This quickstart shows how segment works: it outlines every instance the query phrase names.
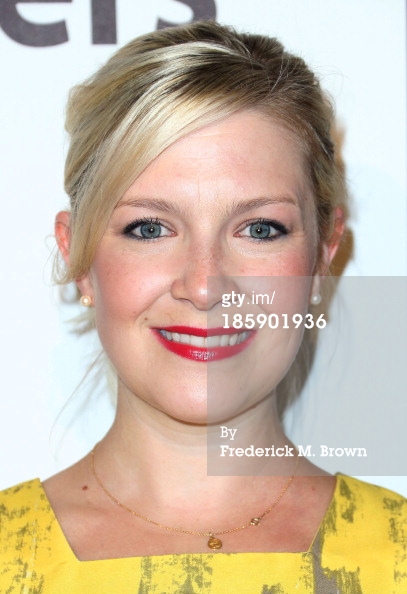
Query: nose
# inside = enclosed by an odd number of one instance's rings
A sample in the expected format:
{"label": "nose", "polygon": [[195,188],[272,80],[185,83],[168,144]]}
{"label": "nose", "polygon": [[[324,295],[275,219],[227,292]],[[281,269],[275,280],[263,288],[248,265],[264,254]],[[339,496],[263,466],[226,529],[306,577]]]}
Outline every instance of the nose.
{"label": "nose", "polygon": [[190,248],[177,272],[176,277],[172,283],[171,292],[173,298],[179,300],[184,300],[191,303],[197,309],[203,311],[209,311],[222,301],[222,294],[227,293],[227,289],[230,282],[226,274],[227,265],[222,250],[219,246],[214,246],[209,250],[199,246],[191,247]]}

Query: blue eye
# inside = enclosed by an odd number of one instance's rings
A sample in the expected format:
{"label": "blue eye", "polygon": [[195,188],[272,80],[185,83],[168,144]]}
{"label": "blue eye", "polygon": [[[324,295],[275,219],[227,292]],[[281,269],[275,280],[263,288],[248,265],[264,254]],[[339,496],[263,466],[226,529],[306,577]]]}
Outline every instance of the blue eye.
{"label": "blue eye", "polygon": [[[161,234],[161,226],[157,223],[153,222],[145,223],[140,225],[140,226],[135,228],[135,231],[138,230],[140,235],[141,236],[146,239],[158,238]],[[139,233],[135,233],[136,237]]]}
{"label": "blue eye", "polygon": [[264,239],[270,237],[270,233],[272,233],[272,235],[276,235],[276,230],[269,225],[261,222],[250,225],[250,233],[251,237],[258,239]]}
{"label": "blue eye", "polygon": [[134,221],[125,227],[123,231],[123,234],[139,240],[151,240],[171,235],[171,232],[157,219],[142,219]]}
{"label": "blue eye", "polygon": [[246,225],[239,234],[242,236],[247,237],[258,240],[273,240],[283,235],[287,235],[288,231],[286,227],[280,223],[276,221],[261,219],[247,224]]}

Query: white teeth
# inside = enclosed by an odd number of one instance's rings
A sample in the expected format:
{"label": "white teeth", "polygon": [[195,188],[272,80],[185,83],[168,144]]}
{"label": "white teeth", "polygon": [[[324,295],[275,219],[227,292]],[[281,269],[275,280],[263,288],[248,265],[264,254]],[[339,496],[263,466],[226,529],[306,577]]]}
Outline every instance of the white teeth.
{"label": "white teeth", "polygon": [[238,335],[236,334],[232,334],[234,335],[230,335],[230,345],[233,346],[237,343],[238,337]]}
{"label": "white teeth", "polygon": [[206,339],[208,349],[209,348],[213,348],[219,346],[220,346],[220,341],[221,337],[219,336],[211,336]]}
{"label": "white teeth", "polygon": [[248,336],[247,332],[242,332],[244,333],[240,333],[238,339],[238,344],[239,344],[244,341],[247,337]]}
{"label": "white teeth", "polygon": [[217,335],[208,337],[203,337],[192,335],[182,334],[175,332],[170,332],[166,330],[160,330],[160,332],[167,340],[202,348],[212,348],[229,346],[233,346],[239,344],[247,339],[249,335],[247,332],[243,332],[234,334]]}
{"label": "white teeth", "polygon": [[190,335],[186,334],[180,334],[179,337],[179,342],[183,343],[184,344],[190,344]]}
{"label": "white teeth", "polygon": [[206,338],[192,335],[190,335],[190,344],[193,346],[203,348],[206,346]]}
{"label": "white teeth", "polygon": [[229,336],[227,335],[223,335],[221,336],[220,345],[221,347],[226,346],[229,344]]}

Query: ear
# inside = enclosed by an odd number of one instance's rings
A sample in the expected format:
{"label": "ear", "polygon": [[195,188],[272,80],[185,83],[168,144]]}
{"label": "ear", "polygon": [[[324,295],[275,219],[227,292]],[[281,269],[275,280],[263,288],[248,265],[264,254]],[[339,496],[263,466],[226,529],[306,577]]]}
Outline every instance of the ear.
{"label": "ear", "polygon": [[319,274],[324,277],[328,272],[330,266],[336,254],[342,238],[345,228],[345,218],[343,209],[339,207],[334,209],[334,219],[333,232],[329,240],[323,244],[322,248],[321,261],[319,268]]}
{"label": "ear", "polygon": [[314,277],[312,285],[312,289],[311,296],[320,293],[321,287],[321,278],[327,275],[330,266],[336,254],[345,230],[345,218],[343,209],[339,207],[334,209],[334,227],[333,232],[329,240],[322,245],[321,261],[318,267],[317,272]]}
{"label": "ear", "polygon": [[70,213],[66,211],[62,211],[57,213],[55,220],[54,231],[55,229],[55,236],[58,248],[61,254],[66,265],[69,266],[70,242],[71,237],[70,220]]}
{"label": "ear", "polygon": [[[70,224],[71,214],[67,211],[61,211],[56,215],[55,222],[55,235],[58,248],[67,267],[69,268],[70,264],[71,225]],[[93,303],[93,288],[89,273],[84,276],[76,279],[76,284],[82,295],[90,296]]]}

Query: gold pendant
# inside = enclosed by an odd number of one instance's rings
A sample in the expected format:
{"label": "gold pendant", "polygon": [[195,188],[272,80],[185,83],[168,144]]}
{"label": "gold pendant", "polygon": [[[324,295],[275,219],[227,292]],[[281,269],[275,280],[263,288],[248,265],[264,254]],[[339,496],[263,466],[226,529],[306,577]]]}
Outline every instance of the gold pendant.
{"label": "gold pendant", "polygon": [[214,550],[219,549],[222,547],[222,541],[214,536],[215,535],[211,535],[211,536],[209,539],[207,544],[209,548]]}

